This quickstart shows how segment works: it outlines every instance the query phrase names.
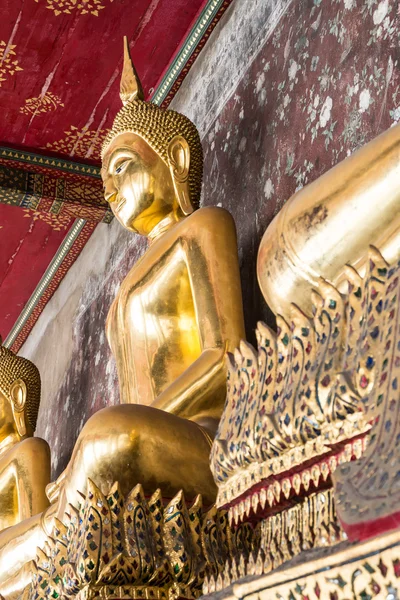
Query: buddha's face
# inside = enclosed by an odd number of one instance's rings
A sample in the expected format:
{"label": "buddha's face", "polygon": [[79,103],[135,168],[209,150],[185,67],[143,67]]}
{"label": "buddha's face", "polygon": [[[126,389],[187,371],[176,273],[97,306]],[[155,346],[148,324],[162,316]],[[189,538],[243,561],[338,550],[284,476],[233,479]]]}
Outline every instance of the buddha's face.
{"label": "buddha's face", "polygon": [[113,140],[104,157],[103,162],[102,175],[105,191],[105,198],[110,203],[112,211],[118,221],[127,229],[145,235],[149,233],[157,223],[174,210],[176,204],[174,188],[171,174],[169,169],[162,159],[147,143],[144,139],[135,134],[125,133],[118,136]]}

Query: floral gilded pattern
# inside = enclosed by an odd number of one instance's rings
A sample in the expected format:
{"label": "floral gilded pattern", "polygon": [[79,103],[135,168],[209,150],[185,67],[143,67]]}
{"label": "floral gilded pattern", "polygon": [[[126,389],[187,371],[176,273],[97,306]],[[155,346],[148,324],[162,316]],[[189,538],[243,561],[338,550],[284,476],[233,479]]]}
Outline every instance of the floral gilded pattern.
{"label": "floral gilded pattern", "polygon": [[0,40],[0,87],[2,86],[2,82],[6,81],[9,76],[13,76],[16,72],[24,70],[19,66],[19,62],[16,57],[16,53],[15,51],[16,45],[11,44],[7,44],[4,40]]}
{"label": "floral gilded pattern", "polygon": [[71,223],[71,215],[58,215],[47,212],[42,212],[28,209],[24,209],[24,217],[32,219],[34,222],[38,220],[42,221],[51,226],[54,231],[58,231],[67,230]]}
{"label": "floral gilded pattern", "polygon": [[400,16],[398,3],[393,0],[299,0],[292,3],[247,70],[243,79],[204,138],[205,168],[204,204],[219,204],[233,212],[237,224],[248,337],[252,337],[258,318],[272,322],[256,283],[255,265],[259,243],[268,224],[294,192],[314,180],[365,143],[400,120],[400,93],[399,54]]}
{"label": "floral gilded pattern", "polygon": [[52,143],[47,143],[44,149],[59,153],[64,155],[66,154],[71,157],[76,156],[88,158],[99,161],[102,144],[109,130],[92,130],[86,127],[81,130],[74,126],[70,126],[69,130],[65,132],[65,137]]}
{"label": "floral gilded pattern", "polygon": [[[38,3],[39,1],[46,2],[46,8],[52,10],[56,16],[63,14],[72,14],[73,12],[77,12],[82,15],[89,14],[96,16],[99,16],[99,11],[105,8],[104,0],[34,0]],[[113,0],[109,0],[109,2],[113,2]]]}
{"label": "floral gilded pattern", "polygon": [[40,113],[44,113],[53,111],[60,107],[64,107],[64,105],[59,97],[51,92],[46,92],[44,95],[37,97],[25,99],[25,105],[19,109],[21,113],[27,115],[36,115]]}
{"label": "floral gilded pattern", "polygon": [[399,544],[381,551],[370,552],[367,556],[363,557],[361,551],[359,557],[351,561],[346,556],[346,550],[340,555],[346,562],[340,566],[331,568],[326,559],[324,568],[316,573],[311,573],[302,577],[296,577],[295,582],[278,584],[260,592],[258,596],[260,600],[267,600],[267,598],[276,598],[280,600],[348,600],[374,600],[372,599],[398,600],[398,580],[400,576]]}

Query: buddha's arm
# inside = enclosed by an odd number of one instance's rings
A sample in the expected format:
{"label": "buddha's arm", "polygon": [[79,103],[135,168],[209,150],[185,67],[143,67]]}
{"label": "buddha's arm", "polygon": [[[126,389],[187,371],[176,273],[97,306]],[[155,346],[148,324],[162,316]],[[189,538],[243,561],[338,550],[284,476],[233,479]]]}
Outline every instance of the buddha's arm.
{"label": "buddha's arm", "polygon": [[21,592],[29,581],[25,576],[25,565],[36,558],[37,546],[42,547],[46,539],[47,535],[41,524],[41,516],[40,514],[23,521],[12,527],[0,532],[0,594],[7,598],[13,597],[10,590]]}
{"label": "buddha's arm", "polygon": [[8,453],[0,461],[0,530],[3,530],[8,527],[15,524],[21,520],[19,507],[17,487],[16,465],[9,461],[5,462]]}
{"label": "buddha's arm", "polygon": [[219,419],[225,398],[226,388],[225,357],[226,350],[233,350],[244,336],[244,330],[242,302],[235,226],[231,215],[226,211],[215,207],[200,210],[193,222],[193,236],[190,227],[188,237],[184,244],[188,269],[196,312],[202,350],[200,357],[154,401],[153,406],[183,417],[201,422],[205,418]]}
{"label": "buddha's arm", "polygon": [[162,393],[157,397],[152,406],[184,418],[200,421],[207,418],[219,419],[226,392],[226,378],[224,365],[226,347],[206,349],[194,363]]}
{"label": "buddha's arm", "polygon": [[39,438],[29,438],[17,444],[1,457],[0,462],[0,524],[1,528],[18,523],[42,511],[49,505],[45,492],[45,488],[50,478],[50,451],[47,443]]}
{"label": "buddha's arm", "polygon": [[21,598],[22,593],[32,581],[32,563],[36,558],[38,547],[43,548],[48,537],[54,526],[54,517],[56,513],[57,505],[52,505],[43,513],[37,514],[19,523],[0,532],[0,595],[8,600],[16,600]]}

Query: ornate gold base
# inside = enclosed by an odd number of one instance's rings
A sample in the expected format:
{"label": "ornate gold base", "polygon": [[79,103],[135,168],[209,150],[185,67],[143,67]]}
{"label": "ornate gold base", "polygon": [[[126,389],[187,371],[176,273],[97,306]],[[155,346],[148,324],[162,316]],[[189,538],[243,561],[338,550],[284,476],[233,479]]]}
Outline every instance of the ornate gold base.
{"label": "ornate gold base", "polygon": [[230,531],[226,515],[213,508],[207,512],[203,511],[200,495],[191,505],[187,505],[181,491],[165,506],[160,491],[156,491],[149,499],[145,498],[141,485],[137,485],[125,498],[118,485],[114,484],[108,495],[102,494],[98,487],[89,480],[87,496],[82,499],[80,508],[70,507],[63,524],[57,520],[52,536],[47,539],[44,549],[38,551],[32,575],[32,585],[25,592],[23,600],[67,599],[92,600],[121,600],[127,598],[137,600],[170,600],[178,598],[194,599],[200,596],[206,570],[222,569],[230,554]]}
{"label": "ornate gold base", "polygon": [[336,513],[333,493],[331,489],[314,493],[295,505],[260,521],[253,527],[248,523],[242,523],[231,533],[234,537],[236,553],[226,561],[224,571],[217,574],[208,572],[203,587],[203,593],[207,594],[222,590],[244,577],[267,574],[296,557],[303,551],[312,549],[332,546],[346,539],[338,521]]}
{"label": "ornate gold base", "polygon": [[105,599],[110,600],[168,600],[168,594],[163,588],[155,588],[128,586],[88,586],[76,595],[76,600],[101,600]]}
{"label": "ornate gold base", "polygon": [[245,583],[239,583],[219,594],[220,599],[229,600],[257,598],[261,600],[329,600],[369,600],[376,599],[395,600],[399,597],[398,592],[400,585],[400,530],[392,534],[380,536],[364,543],[346,547],[336,552],[330,551],[328,555],[316,559],[313,553],[306,559],[295,566],[264,576],[260,576]]}
{"label": "ornate gold base", "polygon": [[48,538],[43,550],[39,549],[33,569],[31,587],[25,591],[24,600],[66,599],[93,600],[174,600],[178,598],[197,599],[201,594],[223,589],[244,576],[268,573],[307,549],[333,545],[344,539],[336,517],[333,495],[330,489],[311,494],[301,502],[255,523],[243,522],[231,529],[226,512],[215,508],[203,513],[200,496],[188,507],[181,492],[165,506],[159,490],[149,499],[145,498],[142,487],[138,484],[125,498],[116,483],[106,497],[89,479],[87,495],[78,509],[71,506],[62,523],[57,520],[53,534]]}

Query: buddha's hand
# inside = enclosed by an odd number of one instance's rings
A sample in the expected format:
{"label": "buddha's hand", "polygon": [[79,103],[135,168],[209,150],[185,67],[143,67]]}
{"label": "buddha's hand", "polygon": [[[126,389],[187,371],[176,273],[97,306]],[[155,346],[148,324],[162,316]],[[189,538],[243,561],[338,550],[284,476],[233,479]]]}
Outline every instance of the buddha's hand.
{"label": "buddha's hand", "polygon": [[61,491],[63,487],[66,475],[66,470],[64,470],[55,482],[49,483],[46,487],[46,495],[51,504],[58,500]]}

